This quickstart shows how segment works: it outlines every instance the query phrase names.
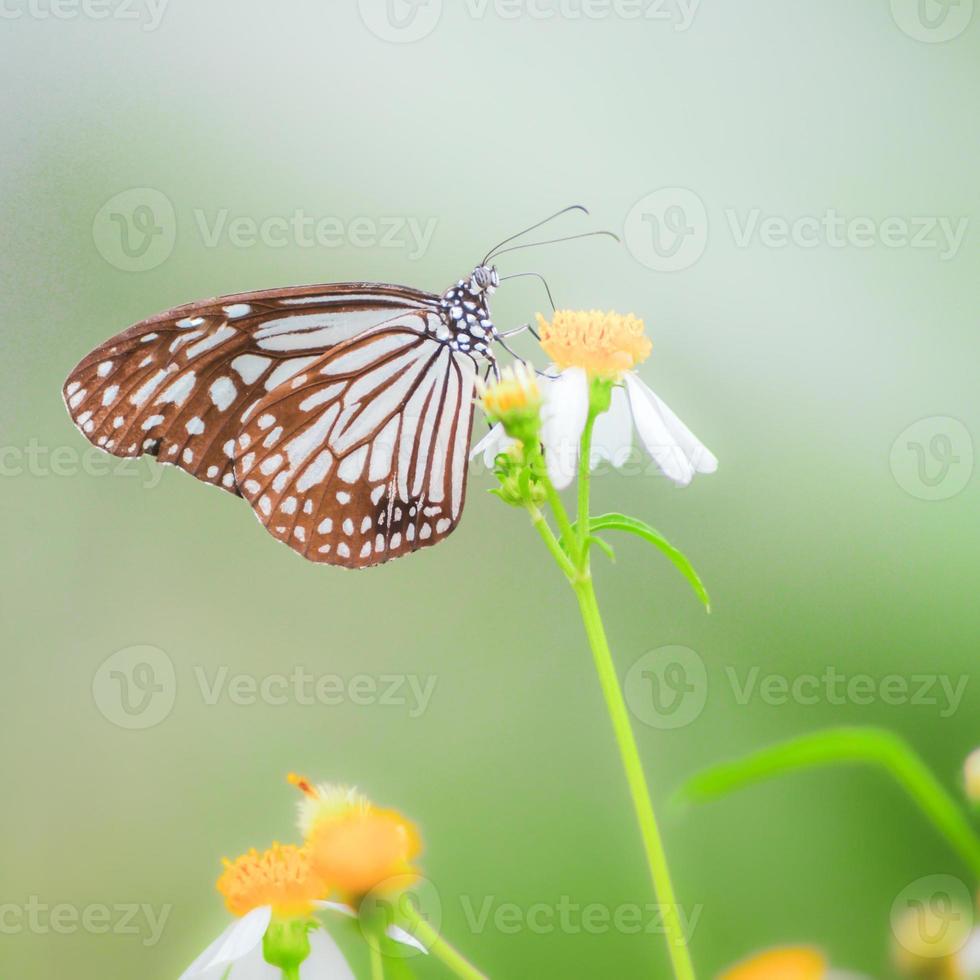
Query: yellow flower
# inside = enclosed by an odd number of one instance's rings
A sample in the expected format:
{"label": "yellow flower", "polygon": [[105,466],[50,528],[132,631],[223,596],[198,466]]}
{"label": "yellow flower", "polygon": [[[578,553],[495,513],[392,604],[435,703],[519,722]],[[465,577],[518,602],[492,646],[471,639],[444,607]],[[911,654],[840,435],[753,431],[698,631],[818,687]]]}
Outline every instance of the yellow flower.
{"label": "yellow flower", "polygon": [[260,907],[271,907],[273,917],[282,919],[306,916],[313,912],[315,901],[324,898],[328,889],[322,878],[312,867],[309,850],[276,843],[262,854],[254,849],[232,861],[224,859],[225,870],[218,880],[217,888],[224,898],[229,911],[236,916],[241,917]]}
{"label": "yellow flower", "polygon": [[617,379],[625,372],[633,369],[648,357],[652,348],[650,340],[645,336],[643,321],[631,314],[625,316],[614,312],[556,310],[550,323],[541,314],[537,316],[541,346],[560,369],[575,367],[583,368],[590,378]]}
{"label": "yellow flower", "polygon": [[477,402],[492,420],[505,420],[517,414],[537,414],[541,404],[541,394],[533,370],[526,365],[518,362],[512,366],[505,367],[497,380],[488,385],[480,378],[476,378]]}
{"label": "yellow flower", "polygon": [[397,811],[377,808],[365,797],[354,789],[326,784],[315,786],[306,779],[291,774],[289,778],[304,794],[299,821],[315,872],[343,897],[356,905],[363,896],[372,891],[396,891],[405,887],[418,874],[411,861],[421,852],[421,841],[416,827]]}
{"label": "yellow flower", "polygon": [[719,980],[824,980],[828,971],[826,960],[818,950],[802,947],[787,947],[765,951],[749,958],[722,974]]}

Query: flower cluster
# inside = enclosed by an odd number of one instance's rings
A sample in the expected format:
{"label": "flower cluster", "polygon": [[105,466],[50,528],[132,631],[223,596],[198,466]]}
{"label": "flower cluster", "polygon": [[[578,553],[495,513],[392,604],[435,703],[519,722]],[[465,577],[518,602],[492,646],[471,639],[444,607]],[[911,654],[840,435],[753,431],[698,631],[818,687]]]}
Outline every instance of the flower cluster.
{"label": "flower cluster", "polygon": [[[422,846],[415,826],[395,810],[379,809],[355,789],[326,784],[314,785],[308,780],[291,774],[289,780],[305,794],[300,805],[299,826],[304,841],[299,845],[275,843],[265,851],[251,850],[233,860],[226,859],[216,887],[235,920],[186,970],[180,980],[233,980],[253,977],[339,978],[353,980],[354,975],[339,949],[316,916],[323,911],[357,918],[366,895],[379,893],[388,897],[410,885],[418,875],[413,863]],[[389,924],[386,935],[393,941],[425,951],[419,941],[395,924]]]}
{"label": "flower cluster", "polygon": [[696,473],[711,473],[717,469],[717,460],[634,370],[649,356],[653,345],[645,335],[643,321],[632,315],[595,311],[556,311],[550,322],[538,315],[541,346],[552,361],[538,379],[526,364],[503,373],[495,385],[481,387],[478,400],[494,427],[472,450],[472,456],[482,454],[488,467],[518,441],[526,445],[539,435],[549,478],[556,489],[568,487],[576,473],[583,434],[591,424],[590,466],[594,469],[603,458],[619,469],[630,462],[634,428],[644,449],[665,476],[681,487],[690,483]]}

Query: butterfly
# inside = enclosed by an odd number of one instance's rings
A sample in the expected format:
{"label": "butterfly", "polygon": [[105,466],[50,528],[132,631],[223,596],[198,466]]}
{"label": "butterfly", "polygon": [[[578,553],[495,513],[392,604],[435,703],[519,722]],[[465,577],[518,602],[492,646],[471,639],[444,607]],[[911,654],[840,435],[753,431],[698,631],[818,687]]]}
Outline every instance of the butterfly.
{"label": "butterfly", "polygon": [[481,368],[496,371],[495,342],[506,344],[493,323],[488,300],[501,281],[490,259],[507,243],[544,223],[540,222],[497,246],[466,276],[439,295],[404,286],[361,282],[295,287],[230,295],[177,307],[129,327],[88,354],[67,377],[62,394],[73,422],[90,442],[117,457],[151,455],[247,501],[268,532],[308,560],[353,568],[378,564],[441,541],[457,527],[463,509],[476,377]]}

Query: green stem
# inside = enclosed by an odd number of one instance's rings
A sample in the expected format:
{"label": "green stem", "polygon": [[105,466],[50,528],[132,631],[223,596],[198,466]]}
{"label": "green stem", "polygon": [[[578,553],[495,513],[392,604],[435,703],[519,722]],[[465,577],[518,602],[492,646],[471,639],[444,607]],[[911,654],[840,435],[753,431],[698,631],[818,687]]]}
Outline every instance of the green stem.
{"label": "green stem", "polygon": [[299,964],[287,967],[282,967],[281,969],[283,980],[300,980],[300,971]]}
{"label": "green stem", "polygon": [[590,532],[589,522],[590,512],[590,463],[592,435],[596,418],[594,410],[590,408],[580,445],[578,484],[577,523],[579,555],[585,569],[588,565],[588,552],[587,543]]}
{"label": "green stem", "polygon": [[404,925],[409,933],[419,939],[429,952],[443,963],[446,967],[463,980],[487,980],[486,976],[482,973],[440,935],[417,911],[410,902],[405,902],[402,910]]}
{"label": "green stem", "polygon": [[677,980],[694,980],[695,975],[675,896],[666,855],[626,705],[604,629],[589,569],[590,497],[589,491],[591,439],[596,413],[591,407],[580,445],[577,528],[573,533],[565,508],[544,467],[540,467],[540,479],[553,510],[563,539],[574,552],[570,557],[561,548],[540,512],[532,514],[532,519],[559,565],[569,578],[578,600],[582,618],[618,746],[643,840],[649,870],[662,916],[674,974]]}
{"label": "green stem", "polygon": [[368,944],[370,952],[371,976],[373,980],[384,980],[384,966],[382,953],[377,941],[370,941]]}
{"label": "green stem", "polygon": [[534,504],[528,503],[526,507],[533,524],[559,566],[569,579],[572,582],[577,577],[577,570],[563,550],[541,511]]}
{"label": "green stem", "polygon": [[675,977],[679,980],[693,980],[695,975],[675,896],[667,859],[625,702],[603,625],[591,578],[587,577],[577,582],[574,587],[623,764],[644,844],[649,869],[662,916]]}

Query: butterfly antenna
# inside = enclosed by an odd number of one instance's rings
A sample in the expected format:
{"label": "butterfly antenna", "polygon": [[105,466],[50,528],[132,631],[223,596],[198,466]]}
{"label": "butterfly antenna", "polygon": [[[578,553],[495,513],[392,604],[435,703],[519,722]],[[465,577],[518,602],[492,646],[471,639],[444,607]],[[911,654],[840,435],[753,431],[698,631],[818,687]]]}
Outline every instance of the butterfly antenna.
{"label": "butterfly antenna", "polygon": [[530,232],[544,225],[562,215],[571,211],[577,210],[587,215],[589,214],[588,209],[584,206],[579,204],[575,204],[566,207],[558,211],[544,219],[505,239],[489,251],[480,264],[485,265],[497,252],[501,247]]}
{"label": "butterfly antenna", "polygon": [[525,272],[523,273],[511,274],[501,277],[500,280],[502,282],[510,279],[524,277],[533,277],[539,279],[543,285],[548,296],[552,311],[556,311],[557,307],[548,283],[541,274],[533,272]]}
{"label": "butterfly antenna", "polygon": [[507,248],[499,249],[496,253],[497,256],[510,252],[526,248],[559,243],[569,241],[591,237],[602,236],[612,237],[616,242],[620,242],[620,238],[614,233],[610,231],[592,231],[574,235],[548,240],[511,246]]}

